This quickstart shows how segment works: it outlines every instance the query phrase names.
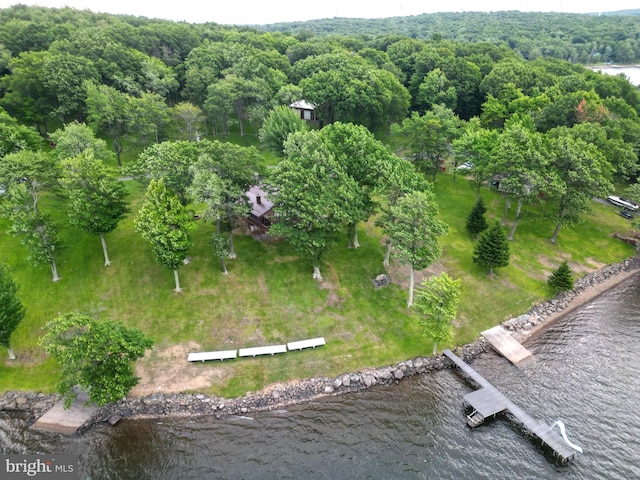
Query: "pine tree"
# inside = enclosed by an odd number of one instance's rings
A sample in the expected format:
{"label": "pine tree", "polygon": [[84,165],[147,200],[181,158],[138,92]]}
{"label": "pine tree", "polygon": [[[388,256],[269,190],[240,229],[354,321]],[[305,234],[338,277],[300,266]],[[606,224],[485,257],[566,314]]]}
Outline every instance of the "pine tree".
{"label": "pine tree", "polygon": [[505,267],[509,265],[509,261],[510,253],[506,235],[498,221],[488,231],[482,234],[474,250],[473,258],[473,262],[490,269],[490,275],[493,276],[493,268]]}
{"label": "pine tree", "polygon": [[24,317],[25,313],[25,309],[20,299],[17,295],[18,287],[13,280],[8,269],[4,264],[0,263],[0,346],[7,347],[9,357],[12,361],[16,358],[10,346],[10,338],[12,333]]}
{"label": "pine tree", "polygon": [[467,232],[471,235],[474,235],[477,241],[479,234],[486,230],[488,227],[488,225],[484,215],[486,211],[486,207],[481,197],[480,197],[475,204],[472,210],[467,218],[466,225]]}
{"label": "pine tree", "polygon": [[558,268],[552,272],[548,278],[548,283],[551,287],[556,289],[556,291],[561,292],[568,291],[573,289],[573,278],[572,273],[566,260],[560,264]]}

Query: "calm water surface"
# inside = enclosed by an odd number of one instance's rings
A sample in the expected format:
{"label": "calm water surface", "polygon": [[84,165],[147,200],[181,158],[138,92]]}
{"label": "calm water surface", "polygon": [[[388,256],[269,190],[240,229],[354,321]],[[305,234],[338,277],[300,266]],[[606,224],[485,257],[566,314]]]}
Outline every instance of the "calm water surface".
{"label": "calm water surface", "polygon": [[636,277],[563,319],[527,345],[538,360],[522,371],[491,352],[474,361],[474,368],[532,416],[550,423],[560,418],[567,427],[570,439],[585,450],[567,465],[557,465],[551,455],[502,416],[473,430],[466,426],[461,397],[473,389],[463,376],[451,370],[412,378],[399,385],[348,396],[334,397],[281,411],[222,421],[206,418],[154,421],[123,421],[114,427],[98,427],[80,436],[68,437],[30,431],[21,420],[0,415],[0,453],[80,453],[83,479],[407,479],[640,479],[640,417],[638,413],[640,354],[640,278]]}
{"label": "calm water surface", "polygon": [[640,66],[629,66],[613,67],[603,66],[601,67],[592,67],[592,70],[597,71],[599,70],[606,74],[611,75],[615,75],[624,74],[629,80],[633,85],[640,86]]}

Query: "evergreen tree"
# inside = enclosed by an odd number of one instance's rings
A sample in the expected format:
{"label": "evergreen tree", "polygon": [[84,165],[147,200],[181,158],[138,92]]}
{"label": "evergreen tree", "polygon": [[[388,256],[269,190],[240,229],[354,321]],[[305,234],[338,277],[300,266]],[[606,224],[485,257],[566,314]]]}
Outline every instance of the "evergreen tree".
{"label": "evergreen tree", "polygon": [[473,262],[478,264],[484,267],[488,267],[490,271],[490,275],[493,276],[493,268],[505,267],[509,265],[509,261],[510,253],[506,235],[498,221],[488,231],[482,234],[474,250],[473,257]]}
{"label": "evergreen tree", "polygon": [[479,234],[486,230],[488,227],[488,225],[484,215],[486,211],[486,207],[481,197],[476,202],[472,210],[467,218],[466,225],[467,232],[471,235],[474,235],[477,241]]}
{"label": "evergreen tree", "polygon": [[548,278],[548,283],[551,287],[556,289],[556,291],[561,292],[572,290],[574,285],[572,273],[566,260],[560,264],[558,268],[552,272]]}
{"label": "evergreen tree", "polygon": [[6,266],[0,263],[0,345],[6,347],[8,350],[9,359],[14,360],[15,356],[10,345],[10,338],[12,333],[24,317],[25,313],[25,309],[19,297],[16,295],[18,287],[14,282]]}

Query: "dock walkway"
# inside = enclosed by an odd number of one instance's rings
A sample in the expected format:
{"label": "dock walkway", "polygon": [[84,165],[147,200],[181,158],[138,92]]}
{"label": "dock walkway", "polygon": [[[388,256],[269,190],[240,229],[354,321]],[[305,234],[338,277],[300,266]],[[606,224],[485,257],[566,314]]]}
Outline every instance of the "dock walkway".
{"label": "dock walkway", "polygon": [[487,418],[506,410],[514,417],[528,430],[552,450],[557,457],[564,461],[570,460],[575,455],[575,450],[569,446],[559,434],[554,431],[552,427],[543,422],[539,422],[522,410],[472,368],[448,349],[442,352],[450,359],[469,377],[482,388],[464,396],[464,401],[475,410],[468,418],[469,425],[474,427],[480,424]]}
{"label": "dock walkway", "polygon": [[72,435],[85,423],[91,418],[98,408],[93,404],[85,405],[89,398],[87,393],[83,391],[79,391],[69,409],[64,409],[64,399],[58,402],[35,422],[32,429],[60,433],[66,435]]}
{"label": "dock walkway", "polygon": [[533,355],[524,347],[506,330],[499,325],[480,333],[482,336],[489,341],[493,348],[510,361],[517,366],[521,367],[529,363],[533,360]]}

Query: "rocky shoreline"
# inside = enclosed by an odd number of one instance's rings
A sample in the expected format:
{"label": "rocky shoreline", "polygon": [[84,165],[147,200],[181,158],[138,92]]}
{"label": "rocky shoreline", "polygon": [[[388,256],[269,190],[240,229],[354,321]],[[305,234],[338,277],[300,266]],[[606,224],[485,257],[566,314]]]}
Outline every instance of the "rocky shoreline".
{"label": "rocky shoreline", "polygon": [[[243,397],[229,399],[196,394],[157,393],[141,398],[127,398],[100,408],[91,419],[81,430],[89,428],[96,423],[107,422],[114,424],[123,418],[157,418],[167,416],[198,416],[207,415],[219,418],[230,415],[244,415],[254,412],[280,409],[289,405],[307,402],[324,396],[345,394],[367,390],[375,386],[384,386],[398,383],[404,378],[452,367],[452,362],[444,356],[432,357],[419,357],[388,366],[344,374],[337,377],[319,377],[269,386],[260,392],[250,393]],[[572,291],[563,293],[548,301],[537,304],[526,313],[501,324],[515,336],[522,337],[569,308],[573,300],[583,292],[595,288],[617,276],[640,269],[640,257],[636,256],[619,263],[613,264],[586,275],[577,281]],[[54,405],[59,399],[58,395],[16,391],[10,391],[0,396],[0,411],[14,412],[29,422],[33,422]],[[482,337],[472,343],[457,348],[453,351],[466,362],[472,362],[474,358],[491,347]]]}

